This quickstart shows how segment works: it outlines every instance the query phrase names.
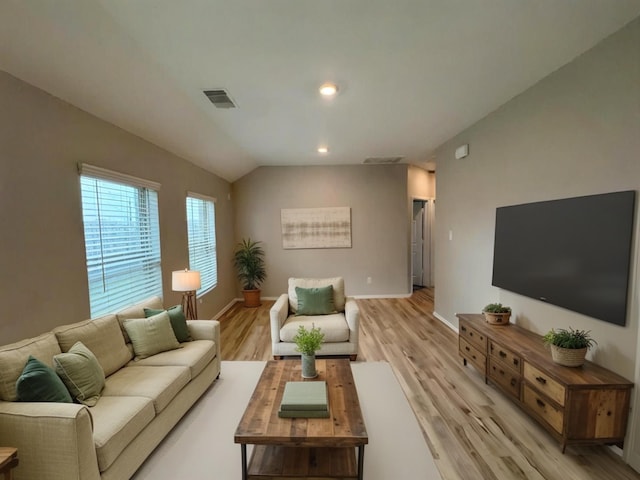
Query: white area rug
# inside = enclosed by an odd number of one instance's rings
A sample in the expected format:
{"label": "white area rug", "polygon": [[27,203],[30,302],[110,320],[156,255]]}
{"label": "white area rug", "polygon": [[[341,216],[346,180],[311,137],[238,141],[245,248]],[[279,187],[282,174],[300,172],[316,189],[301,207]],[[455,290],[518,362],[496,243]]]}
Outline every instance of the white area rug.
{"label": "white area rug", "polygon": [[[233,441],[234,433],[264,366],[264,362],[223,362],[221,377],[186,415],[142,466],[133,478],[137,480],[173,480],[177,479],[200,480],[241,480],[240,446]],[[352,369],[370,442],[365,448],[364,480],[437,480],[441,478],[422,435],[419,425],[389,365],[382,362],[369,363],[353,362]]]}

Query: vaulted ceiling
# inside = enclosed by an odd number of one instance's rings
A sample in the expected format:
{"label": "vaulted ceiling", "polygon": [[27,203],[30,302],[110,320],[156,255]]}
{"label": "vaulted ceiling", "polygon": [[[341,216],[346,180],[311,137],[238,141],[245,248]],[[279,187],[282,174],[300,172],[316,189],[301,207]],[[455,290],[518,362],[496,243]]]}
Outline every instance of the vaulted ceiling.
{"label": "vaulted ceiling", "polygon": [[[0,68],[72,104],[141,137],[231,181],[262,165],[360,164],[368,157],[403,156],[403,161],[434,169],[434,149],[640,15],[640,0],[164,0],[3,0],[0,4]],[[234,109],[216,109],[202,92],[214,88],[225,88],[238,107]],[[329,80],[340,86],[334,99],[321,98],[317,87]],[[330,153],[320,155],[316,149],[325,144]]]}

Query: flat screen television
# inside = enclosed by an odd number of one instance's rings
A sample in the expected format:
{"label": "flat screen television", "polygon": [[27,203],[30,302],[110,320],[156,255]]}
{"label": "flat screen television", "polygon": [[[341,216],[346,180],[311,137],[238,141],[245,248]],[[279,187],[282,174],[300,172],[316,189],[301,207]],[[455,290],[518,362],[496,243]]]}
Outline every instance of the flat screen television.
{"label": "flat screen television", "polygon": [[618,325],[626,325],[628,284],[630,268],[635,204],[635,191],[624,191],[496,208],[496,218],[492,285]]}

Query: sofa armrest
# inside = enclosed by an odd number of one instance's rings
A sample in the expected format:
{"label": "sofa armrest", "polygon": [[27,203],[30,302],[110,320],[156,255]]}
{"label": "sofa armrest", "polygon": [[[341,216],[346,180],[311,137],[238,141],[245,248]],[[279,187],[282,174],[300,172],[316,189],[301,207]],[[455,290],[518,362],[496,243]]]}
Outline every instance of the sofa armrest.
{"label": "sofa armrest", "polygon": [[220,359],[220,323],[216,320],[187,320],[187,324],[191,338],[194,340],[213,340],[216,345],[216,354]]}
{"label": "sofa armrest", "polygon": [[358,344],[359,328],[359,308],[355,299],[351,297],[347,297],[345,304],[345,318],[349,327],[350,333],[350,342]]}
{"label": "sofa armrest", "polygon": [[89,409],[83,405],[67,403],[5,402],[0,400],[0,444],[18,448],[20,478],[32,478],[42,480],[63,480],[73,479],[100,480],[92,429],[92,419]]}
{"label": "sofa armrest", "polygon": [[220,325],[218,321],[214,320],[187,320],[187,324],[190,335],[193,340],[209,340],[218,341],[220,334]]}
{"label": "sofa armrest", "polygon": [[276,343],[280,342],[280,330],[288,317],[289,311],[289,299],[288,294],[281,294],[270,310],[270,322],[272,343]]}

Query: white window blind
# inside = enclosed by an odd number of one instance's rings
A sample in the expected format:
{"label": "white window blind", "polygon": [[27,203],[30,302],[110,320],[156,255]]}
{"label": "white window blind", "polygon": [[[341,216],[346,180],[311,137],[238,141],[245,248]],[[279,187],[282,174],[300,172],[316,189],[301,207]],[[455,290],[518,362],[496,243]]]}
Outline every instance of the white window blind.
{"label": "white window blind", "polygon": [[197,296],[214,288],[217,283],[217,265],[215,219],[215,199],[189,192],[186,201],[189,257],[189,268],[200,272],[201,278],[201,287],[197,292]]}
{"label": "white window blind", "polygon": [[162,296],[162,283],[157,190],[160,186],[154,183],[83,164],[80,169],[82,203],[91,315],[93,317],[116,311],[153,295]]}

